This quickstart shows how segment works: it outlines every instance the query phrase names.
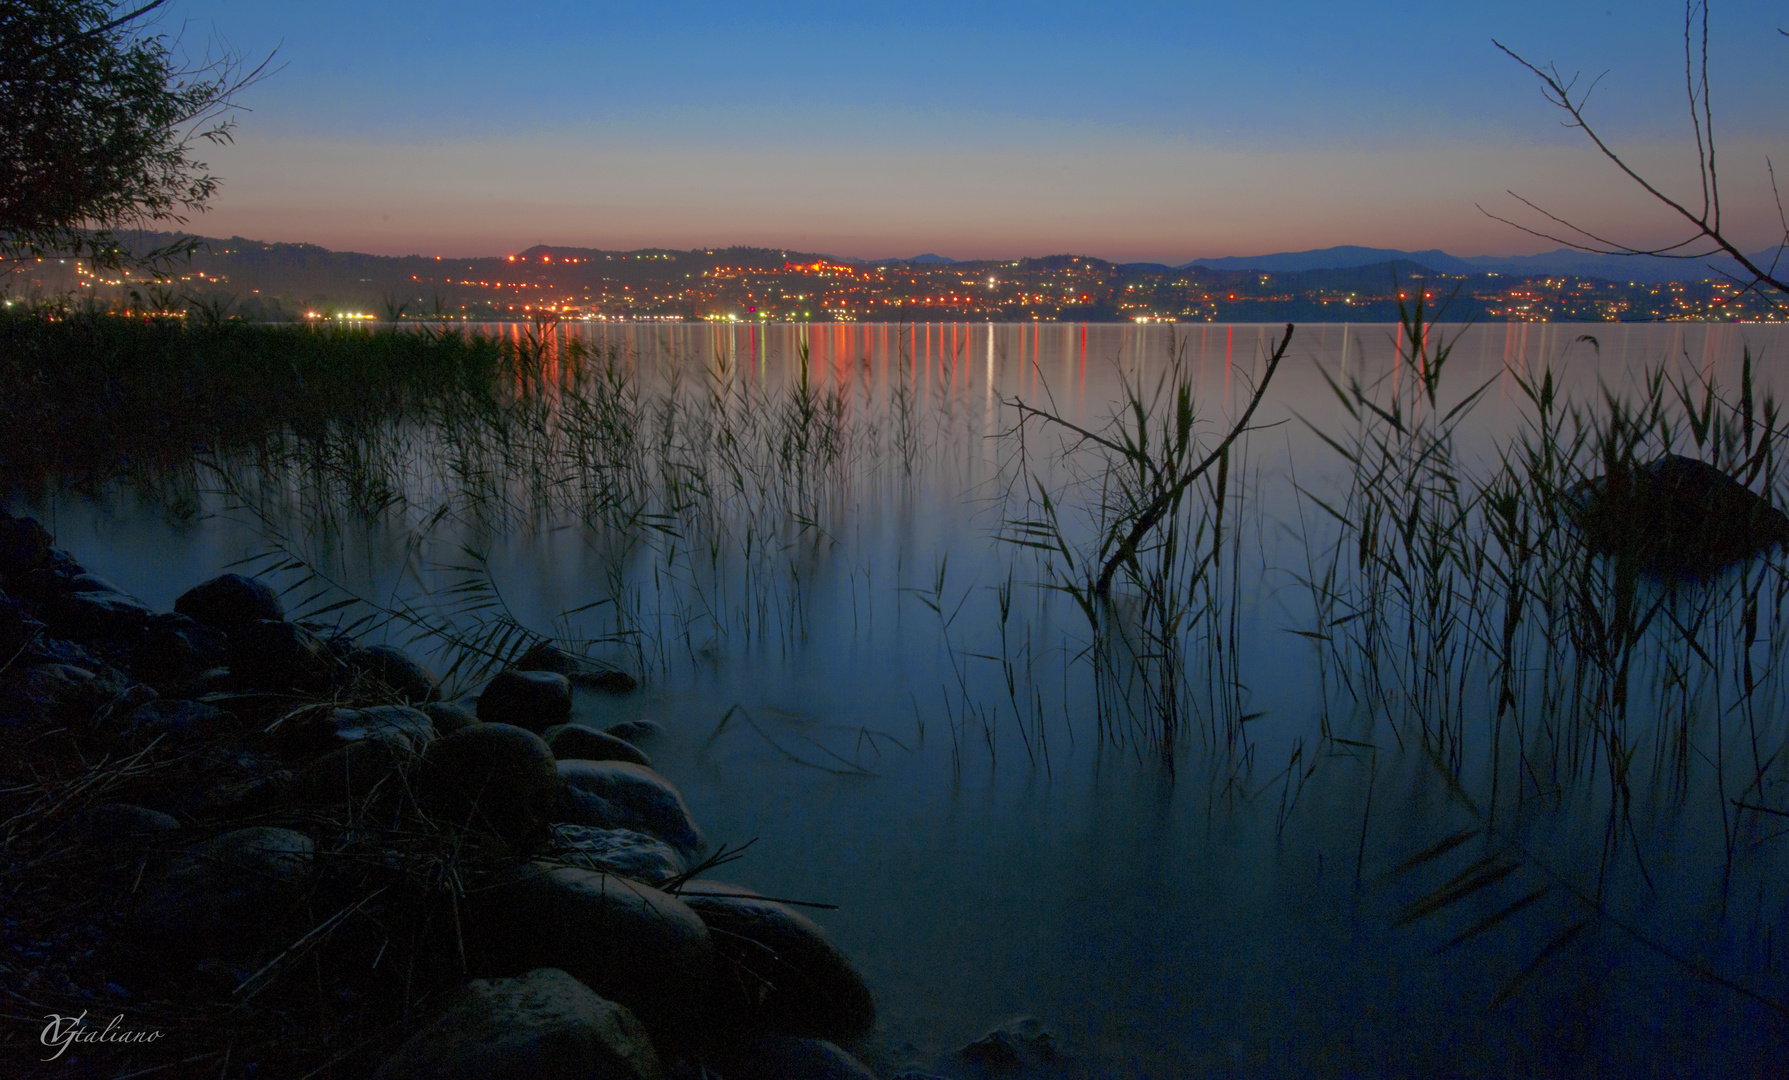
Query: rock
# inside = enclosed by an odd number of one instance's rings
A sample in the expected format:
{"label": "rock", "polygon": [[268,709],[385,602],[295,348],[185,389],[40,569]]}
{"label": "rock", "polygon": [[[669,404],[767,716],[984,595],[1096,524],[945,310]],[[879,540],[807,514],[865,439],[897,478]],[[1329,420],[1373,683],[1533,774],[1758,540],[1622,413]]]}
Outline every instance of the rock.
{"label": "rock", "polygon": [[78,824],[83,843],[99,856],[86,862],[101,891],[128,895],[143,877],[153,878],[167,862],[167,849],[182,836],[180,821],[169,814],[136,805],[112,802],[92,806],[79,815]]}
{"label": "rock", "polygon": [[1052,1063],[1057,1059],[1056,1039],[1033,1017],[1018,1017],[956,1051],[957,1056],[976,1064],[987,1072],[1005,1072]]}
{"label": "rock", "polygon": [[125,718],[124,724],[132,744],[143,746],[158,737],[169,743],[178,744],[198,742],[211,738],[219,732],[235,726],[233,717],[224,711],[197,701],[161,698],[141,704]]}
{"label": "rock", "polygon": [[40,664],[7,675],[0,684],[0,722],[77,722],[130,709],[155,696],[153,690],[130,682],[116,672],[98,673],[68,664]]}
{"label": "rock", "polygon": [[1789,542],[1789,517],[1730,475],[1708,463],[1670,453],[1651,462],[1614,470],[1580,485],[1568,494],[1570,511],[1588,546],[1599,554],[1632,558],[1639,569],[1662,576],[1708,577],[1733,564]]}
{"label": "rock", "polygon": [[570,714],[572,700],[570,682],[562,675],[549,672],[512,670],[499,673],[489,682],[478,699],[477,716],[482,722],[511,724],[538,733],[566,721]]}
{"label": "rock", "polygon": [[158,687],[194,683],[202,672],[223,664],[227,656],[227,640],[220,630],[179,614],[162,613],[152,615],[147,621],[131,665],[132,672],[140,679]]}
{"label": "rock", "polygon": [[291,916],[302,907],[314,867],[315,845],[303,834],[282,828],[254,827],[226,833],[173,858],[148,888],[134,915],[137,925],[156,939],[176,948],[200,948],[204,955],[247,955],[291,929]]}
{"label": "rock", "polygon": [[516,659],[512,666],[516,671],[544,671],[568,676],[582,667],[577,659],[546,640],[533,646]]}
{"label": "rock", "polygon": [[0,574],[10,578],[38,568],[47,561],[52,545],[51,537],[35,519],[29,517],[15,518],[8,516],[0,520]]}
{"label": "rock", "polygon": [[637,720],[618,723],[605,729],[606,733],[638,746],[642,742],[661,736],[664,730],[661,724],[648,720]]}
{"label": "rock", "polygon": [[0,656],[10,657],[24,649],[47,630],[44,624],[32,617],[24,607],[11,599],[0,595]]}
{"label": "rock", "polygon": [[820,1039],[773,1035],[758,1039],[732,1062],[726,1074],[729,1080],[875,1080],[874,1075],[852,1056],[830,1041]]}
{"label": "rock", "polygon": [[263,620],[239,625],[229,636],[228,665],[240,685],[257,690],[323,693],[330,689],[335,672],[335,663],[320,639],[308,630],[290,622]]}
{"label": "rock", "polygon": [[658,1039],[690,1038],[703,1011],[703,996],[712,973],[713,949],[706,926],[685,904],[664,892],[630,879],[579,868],[533,863],[508,882],[470,897],[472,925],[468,929],[469,944],[475,947],[481,969],[497,975],[514,974],[544,966],[558,966],[600,994],[628,1006]]}
{"label": "rock", "polygon": [[423,710],[430,718],[439,737],[449,735],[479,722],[476,713],[471,709],[461,704],[435,701],[422,706]]}
{"label": "rock", "polygon": [[133,804],[112,802],[94,805],[80,815],[81,831],[89,841],[108,844],[130,839],[161,836],[181,829],[180,821],[172,815]]}
{"label": "rock", "polygon": [[83,571],[68,578],[65,584],[66,590],[70,592],[106,592],[123,593],[115,585],[103,578],[90,572]]}
{"label": "rock", "polygon": [[664,1070],[642,1025],[626,1007],[603,998],[562,970],[541,967],[515,978],[474,980],[452,997],[435,1021],[406,1040],[374,1073],[375,1080],[659,1080]]}
{"label": "rock", "polygon": [[457,826],[489,831],[524,851],[544,840],[564,789],[550,750],[538,736],[519,727],[497,723],[479,723],[433,742],[424,755],[417,777],[417,795],[427,812]]}
{"label": "rock", "polygon": [[650,768],[651,760],[641,751],[629,742],[601,731],[580,724],[563,724],[547,729],[542,735],[558,759],[578,759],[598,761],[611,760],[629,762]]}
{"label": "rock", "polygon": [[169,808],[197,818],[234,819],[271,809],[292,781],[294,775],[275,757],[258,749],[259,739],[250,738],[224,738],[205,744],[191,784],[182,786],[174,795]]}
{"label": "rock", "polygon": [[605,829],[577,825],[555,824],[550,848],[554,857],[583,868],[609,873],[657,886],[688,871],[688,864],[682,855],[662,841],[643,833],[622,829]]}
{"label": "rock", "polygon": [[700,851],[705,844],[680,794],[665,778],[648,768],[627,762],[567,760],[558,762],[558,772],[567,785],[564,821],[574,824],[631,829],[657,836],[688,857]]}
{"label": "rock", "polygon": [[617,670],[595,667],[588,661],[558,648],[550,642],[543,641],[533,646],[514,662],[513,669],[520,671],[543,671],[563,675],[577,685],[613,694],[626,693],[636,688],[637,682],[632,676]]}
{"label": "rock", "polygon": [[576,685],[614,695],[622,695],[637,689],[638,683],[634,677],[622,671],[607,668],[596,670],[583,670],[573,673],[571,679]]}
{"label": "rock", "polygon": [[[106,661],[78,643],[44,634],[34,638],[22,662],[29,664],[64,664],[80,668],[95,674],[115,674]],[[116,673],[116,678],[123,679],[122,673]]]}
{"label": "rock", "polygon": [[344,744],[360,741],[386,742],[406,752],[420,752],[435,736],[429,716],[420,710],[403,705],[385,705],[358,709],[339,708],[318,710],[305,717],[284,723],[277,730],[277,742],[285,752],[303,755],[329,752]]}
{"label": "rock", "polygon": [[440,697],[439,683],[433,672],[399,648],[387,645],[368,646],[350,649],[344,659],[351,669],[380,683],[391,691],[402,701],[419,704],[436,700]]}
{"label": "rock", "polygon": [[415,760],[403,745],[380,740],[359,740],[340,747],[312,762],[296,775],[281,795],[288,806],[333,812],[351,808],[380,818],[391,805],[383,796],[389,795],[393,801],[401,796],[401,771]]}
{"label": "rock", "polygon": [[718,959],[714,1011],[717,1020],[736,1027],[849,1042],[866,1033],[874,1024],[875,1004],[860,972],[817,924],[790,907],[732,885],[697,878],[683,885],[677,893],[714,932]]}
{"label": "rock", "polygon": [[107,590],[67,592],[52,598],[44,607],[45,621],[55,631],[80,641],[99,640],[133,641],[141,635],[154,613],[144,602],[121,593]]}
{"label": "rock", "polygon": [[283,604],[271,588],[260,580],[229,572],[194,587],[176,599],[174,607],[175,612],[230,633],[240,628],[262,621],[282,622],[285,618]]}

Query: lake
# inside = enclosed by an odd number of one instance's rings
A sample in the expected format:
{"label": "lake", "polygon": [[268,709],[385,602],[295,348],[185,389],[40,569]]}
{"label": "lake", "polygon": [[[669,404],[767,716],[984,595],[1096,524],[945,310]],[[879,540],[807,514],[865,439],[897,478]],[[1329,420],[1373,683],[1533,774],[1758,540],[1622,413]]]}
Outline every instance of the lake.
{"label": "lake", "polygon": [[[1127,394],[1147,406],[1154,459],[1173,447],[1175,386],[1190,388],[1187,466],[1214,448],[1247,403],[1283,326],[1030,324],[496,326],[531,362],[502,416],[418,412],[390,425],[228,458],[203,455],[180,497],[122,486],[14,497],[86,566],[157,607],[229,565],[307,564],[278,574],[336,619],[362,613],[444,671],[458,642],[511,645],[510,626],[568,641],[643,677],[631,696],[580,696],[577,713],[598,724],[652,717],[669,730],[651,750],[715,843],[751,846],[717,874],[771,895],[837,905],[813,913],[863,969],[881,1009],[866,1057],[890,1075],[908,1061],[962,1074],[948,1052],[1017,1015],[1035,1016],[1058,1039],[1061,1076],[1768,1076],[1789,1056],[1789,960],[1775,957],[1775,932],[1789,930],[1784,581],[1780,556],[1696,584],[1627,586],[1653,618],[1611,647],[1572,631],[1605,597],[1594,561],[1550,593],[1545,559],[1520,561],[1526,608],[1508,621],[1509,572],[1472,479],[1496,474],[1515,439],[1535,436],[1542,371],[1591,424],[1604,391],[1645,398],[1644,372],[1662,367],[1673,449],[1695,456],[1704,385],[1720,388],[1706,454],[1744,455],[1736,410],[1748,350],[1756,403],[1784,390],[1784,327],[1687,324],[1433,326],[1415,350],[1397,326],[1298,326],[1247,433],[1185,489],[1103,600],[1089,586],[1152,467],[1124,457]],[[1356,481],[1377,463],[1418,484],[1373,504]],[[1366,572],[1356,509],[1372,506],[1384,557]],[[1516,470],[1500,492],[1528,499]]]}

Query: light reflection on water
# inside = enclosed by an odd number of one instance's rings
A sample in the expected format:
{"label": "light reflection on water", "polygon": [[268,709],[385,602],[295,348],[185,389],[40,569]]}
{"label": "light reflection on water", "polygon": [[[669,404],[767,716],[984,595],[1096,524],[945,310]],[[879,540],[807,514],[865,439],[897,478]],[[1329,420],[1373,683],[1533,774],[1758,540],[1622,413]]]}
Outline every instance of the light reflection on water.
{"label": "light reflection on water", "polygon": [[[739,569],[652,577],[653,558],[633,552],[627,571],[641,598],[647,685],[628,700],[582,699],[579,712],[598,722],[653,716],[672,730],[653,756],[683,790],[712,841],[757,842],[728,875],[768,893],[838,904],[820,917],[864,968],[883,1009],[875,1050],[890,1064],[938,1053],[1017,1013],[1037,1015],[1094,1071],[1146,1075],[1747,1075],[1785,1051],[1782,1015],[1687,970],[1636,934],[1780,1002],[1789,996],[1786,839],[1744,835],[1729,877],[1719,818],[1723,796],[1704,778],[1676,797],[1654,783],[1637,808],[1651,885],[1632,858],[1615,858],[1600,882],[1607,908],[1635,933],[1602,919],[1562,946],[1495,1009],[1490,1001],[1582,914],[1570,890],[1597,889],[1607,802],[1593,793],[1567,793],[1563,809],[1524,824],[1534,863],[1466,906],[1394,927],[1400,911],[1481,853],[1472,845],[1406,876],[1384,877],[1400,860],[1472,821],[1421,753],[1378,729],[1378,754],[1319,744],[1310,645],[1293,634],[1310,612],[1287,570],[1302,558],[1292,486],[1328,491],[1343,470],[1301,420],[1338,433],[1346,418],[1312,364],[1365,380],[1407,381],[1388,327],[1301,326],[1246,452],[1250,538],[1239,633],[1253,750],[1239,756],[1188,742],[1171,777],[1151,753],[1098,740],[1079,660],[1085,628],[1062,598],[1028,587],[1036,568],[993,539],[1012,465],[1012,396],[1093,427],[1111,414],[1122,380],[1148,388],[1181,349],[1212,416],[1244,400],[1281,326],[927,325],[565,325],[555,336],[616,348],[649,387],[668,375],[785,389],[796,381],[803,348],[814,386],[841,389],[859,467],[830,493],[815,531],[782,536],[791,579],[761,595],[755,624],[737,617]],[[1446,381],[1456,396],[1489,383],[1463,437],[1464,455],[1487,454],[1525,415],[1517,375],[1547,363],[1581,396],[1657,362],[1734,387],[1743,343],[1775,390],[1789,332],[1737,326],[1509,324],[1460,329]],[[184,528],[124,496],[102,503],[67,497],[38,510],[81,562],[157,606],[264,543],[245,515],[221,515]],[[492,578],[524,624],[552,633],[556,614],[601,598],[612,552],[563,519],[508,530],[491,549]],[[1015,611],[1047,717],[1036,743],[1021,734],[991,654],[1001,649],[993,592],[1012,571],[1019,582]],[[363,596],[388,593],[405,531],[391,523],[311,540]],[[1475,920],[1540,886],[1551,887],[1522,914],[1437,953]],[[912,391],[918,456],[904,459],[891,403],[902,386]],[[925,606],[944,566],[943,614]],[[736,704],[758,725],[719,721]],[[417,477],[411,499],[425,501],[432,478]]]}

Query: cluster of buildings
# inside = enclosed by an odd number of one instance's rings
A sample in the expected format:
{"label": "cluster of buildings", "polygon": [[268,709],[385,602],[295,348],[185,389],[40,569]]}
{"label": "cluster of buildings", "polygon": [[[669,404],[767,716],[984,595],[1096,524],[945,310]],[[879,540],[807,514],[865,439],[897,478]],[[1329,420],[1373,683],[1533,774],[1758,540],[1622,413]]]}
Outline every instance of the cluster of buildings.
{"label": "cluster of buildings", "polygon": [[906,322],[967,321],[1391,322],[1420,296],[1432,317],[1505,321],[1784,321],[1786,311],[1769,297],[1727,281],[1625,282],[1583,277],[1440,274],[1408,261],[1332,271],[1266,272],[1112,262],[1072,255],[1004,261],[957,262],[936,257],[864,262],[761,248],[613,251],[543,247],[496,258],[381,257],[235,239],[214,242],[162,282],[135,282],[85,269],[78,261],[49,261],[15,270],[11,291],[69,294],[137,305],[227,298],[239,314],[258,319],[527,319]]}

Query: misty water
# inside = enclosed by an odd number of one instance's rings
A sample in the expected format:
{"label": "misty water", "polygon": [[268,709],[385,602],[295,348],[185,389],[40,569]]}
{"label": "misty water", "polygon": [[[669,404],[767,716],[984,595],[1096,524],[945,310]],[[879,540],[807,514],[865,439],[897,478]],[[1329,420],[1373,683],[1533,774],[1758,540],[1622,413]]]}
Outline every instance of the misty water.
{"label": "misty water", "polygon": [[[1412,734],[1319,680],[1308,554],[1336,535],[1315,501],[1340,491],[1348,470],[1313,428],[1340,438],[1355,424],[1320,371],[1386,388],[1419,375],[1399,362],[1394,326],[1302,326],[1232,467],[1219,634],[1190,644],[1187,722],[1166,761],[1143,719],[1110,708],[1103,727],[1088,658],[1089,623],[1066,595],[1043,587],[1046,554],[999,539],[1023,509],[1026,478],[1078,506],[1090,457],[1061,454],[1068,428],[1034,420],[1019,453],[1017,399],[1100,431],[1130,385],[1149,392],[1177,354],[1195,382],[1202,438],[1214,443],[1245,401],[1281,326],[585,324],[558,328],[543,365],[575,338],[619,360],[642,390],[760,387],[772,403],[802,381],[836,401],[847,469],[825,480],[798,520],[733,521],[718,532],[653,518],[626,543],[507,477],[505,509],[437,515],[459,481],[439,471],[439,432],[393,432],[393,495],[372,515],[331,503],[300,472],[200,471],[196,500],[174,505],[126,488],[21,500],[86,567],[163,610],[191,584],[280,546],[328,573],[338,592],[460,616],[443,595],[473,571],[514,620],[642,675],[641,689],[623,698],[579,693],[578,717],[599,725],[650,717],[669,729],[649,750],[715,844],[752,846],[716,874],[773,895],[837,905],[813,913],[863,969],[881,1010],[866,1056],[890,1075],[908,1061],[961,1073],[948,1052],[1017,1015],[1034,1016],[1057,1037],[1064,1075],[1239,1076],[1769,1075],[1789,1054],[1789,908],[1789,840],[1762,814],[1737,827],[1730,780],[1755,773],[1726,716],[1699,727],[1686,780],[1637,783],[1618,850],[1610,851],[1608,781],[1597,776],[1547,792],[1496,833],[1394,874],[1402,862],[1479,821],[1487,757],[1468,754],[1458,790]],[[1436,328],[1453,343],[1445,399],[1486,387],[1460,433],[1460,460],[1488,462],[1530,415],[1520,378],[1550,365],[1566,391],[1588,402],[1652,365],[1735,389],[1748,346],[1762,387],[1779,392],[1789,333],[1767,326],[1533,324]],[[1424,915],[1412,906],[1512,840],[1525,854],[1503,879]],[[1747,729],[1765,758],[1785,741],[1784,698],[1766,695],[1763,726]],[[1781,657],[1789,630],[1767,617],[1758,662]],[[1745,799],[1783,806],[1781,766]],[[425,639],[410,646],[439,667],[446,659]],[[1233,669],[1236,693],[1209,690]],[[1529,895],[1527,906],[1467,933]]]}

